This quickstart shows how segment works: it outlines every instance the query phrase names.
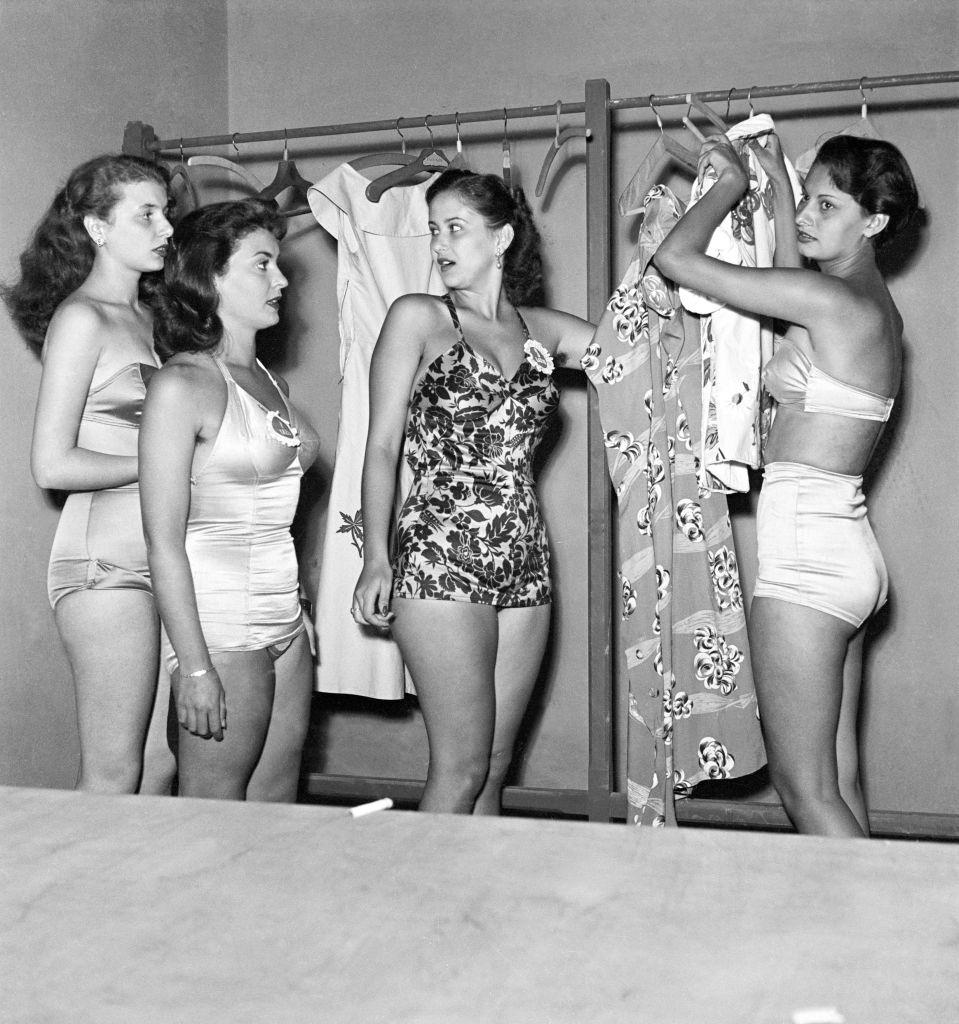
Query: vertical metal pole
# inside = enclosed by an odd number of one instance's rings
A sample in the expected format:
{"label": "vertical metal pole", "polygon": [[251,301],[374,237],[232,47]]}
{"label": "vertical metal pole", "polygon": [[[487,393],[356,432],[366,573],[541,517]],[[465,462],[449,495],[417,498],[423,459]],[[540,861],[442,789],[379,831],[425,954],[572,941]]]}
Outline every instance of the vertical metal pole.
{"label": "vertical metal pole", "polygon": [[[610,797],[613,773],[612,754],[612,700],[611,515],[610,484],[595,391],[588,389],[587,435],[588,469],[588,697],[589,705],[587,806],[589,821],[609,821],[611,816]],[[610,189],[611,182],[609,84],[604,78],[586,81],[585,125],[592,132],[587,146],[587,246],[588,318],[597,324],[604,312],[611,288]]]}

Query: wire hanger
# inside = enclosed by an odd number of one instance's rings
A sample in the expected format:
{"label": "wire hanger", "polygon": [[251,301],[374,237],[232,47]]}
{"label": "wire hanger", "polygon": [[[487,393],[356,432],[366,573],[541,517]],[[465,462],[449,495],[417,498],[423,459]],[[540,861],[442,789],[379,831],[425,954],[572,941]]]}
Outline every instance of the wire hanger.
{"label": "wire hanger", "polygon": [[511,160],[510,141],[508,135],[508,119],[507,110],[504,106],[503,111],[502,163],[502,177],[505,184],[508,189],[512,189],[512,167]]}
{"label": "wire hanger", "polygon": [[401,140],[401,150],[366,154],[349,161],[350,166],[358,170],[366,168],[379,166],[398,165],[406,166],[414,161],[415,157],[407,152],[406,140],[398,125],[402,118],[397,117],[394,128]]}
{"label": "wire hanger", "polygon": [[454,113],[454,119],[456,134],[456,154],[450,163],[450,167],[461,169],[468,169],[468,163],[462,142],[460,129],[459,116],[458,111]]}
{"label": "wire hanger", "polygon": [[294,160],[289,158],[287,133],[284,127],[284,143],[282,160],[278,163],[273,180],[258,194],[261,199],[274,200],[285,191],[292,190],[295,199],[300,200],[300,204],[281,211],[283,216],[292,217],[311,212],[307,201],[308,191],[313,183],[307,180],[299,173]]}
{"label": "wire hanger", "polygon": [[545,189],[547,178],[552,164],[560,148],[571,139],[580,137],[588,139],[591,135],[591,130],[581,126],[571,126],[561,130],[560,123],[562,108],[562,100],[556,100],[556,120],[554,140],[550,145],[540,171],[535,190],[536,197],[541,197]]}
{"label": "wire hanger", "polygon": [[618,206],[622,216],[630,216],[643,210],[643,202],[663,162],[668,158],[676,162],[694,174],[698,173],[698,155],[677,142],[665,133],[663,122],[654,104],[654,95],[650,95],[649,104],[660,130],[660,134],[630,180],[620,197]]}
{"label": "wire hanger", "polygon": [[848,133],[858,135],[865,138],[881,139],[882,137],[871,120],[868,115],[868,107],[866,98],[863,87],[864,77],[859,79],[858,88],[861,99],[861,110],[859,122],[847,129]]}
{"label": "wire hanger", "polygon": [[254,193],[259,194],[264,189],[264,185],[257,176],[239,163],[239,151],[235,139],[237,134],[233,132],[232,144],[236,159],[232,160],[216,155],[201,154],[189,157],[186,164],[190,167],[201,166],[210,166],[228,170],[238,176],[249,185]]}
{"label": "wire hanger", "polygon": [[436,148],[430,121],[431,115],[424,115],[424,126],[430,135],[430,144],[421,150],[414,160],[370,182],[365,191],[367,199],[371,202],[378,202],[384,193],[394,187],[402,187],[412,185],[423,172],[432,173],[444,170],[450,166],[450,161],[442,150]]}

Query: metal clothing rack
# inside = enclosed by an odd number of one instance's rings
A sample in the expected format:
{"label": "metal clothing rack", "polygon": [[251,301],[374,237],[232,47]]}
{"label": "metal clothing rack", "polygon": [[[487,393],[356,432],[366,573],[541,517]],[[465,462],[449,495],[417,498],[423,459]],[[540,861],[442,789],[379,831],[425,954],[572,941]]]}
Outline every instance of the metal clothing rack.
{"label": "metal clothing rack", "polygon": [[[590,390],[587,410],[588,552],[588,760],[586,789],[506,788],[503,795],[504,809],[586,817],[592,821],[623,820],[626,816],[626,794],[614,789],[612,620],[613,606],[611,532],[612,502],[596,396]],[[563,115],[582,114],[588,131],[586,195],[587,217],[587,316],[594,323],[602,316],[612,285],[611,246],[611,111],[687,104],[687,92],[612,99],[607,79],[587,80],[584,102],[560,103]],[[503,121],[505,130],[509,121],[556,117],[557,102],[544,104],[252,132],[160,139],[150,125],[139,121],[127,123],[122,151],[149,158],[181,156],[186,149],[393,131],[397,129]],[[959,70],[699,91],[695,94],[706,103],[930,85],[959,81]],[[687,799],[676,804],[680,823],[786,830],[790,824],[780,805],[726,800]],[[307,797],[350,800],[387,795],[402,803],[416,803],[424,785],[417,780],[310,774],[303,779]],[[871,829],[877,835],[959,837],[959,815],[892,813],[871,814]]]}

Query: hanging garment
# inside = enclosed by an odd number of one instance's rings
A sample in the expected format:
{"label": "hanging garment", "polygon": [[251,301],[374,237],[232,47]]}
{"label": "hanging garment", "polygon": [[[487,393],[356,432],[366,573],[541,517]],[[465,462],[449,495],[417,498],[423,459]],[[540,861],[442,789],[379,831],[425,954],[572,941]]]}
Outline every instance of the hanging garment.
{"label": "hanging garment", "polygon": [[[703,454],[700,472],[701,483],[710,490],[749,491],[748,469],[760,467],[762,444],[771,416],[768,400],[763,397],[760,384],[761,370],[773,353],[773,326],[770,318],[732,308],[687,288],[679,288],[680,301],[688,311],[703,315],[700,325],[703,358],[702,405],[704,411],[701,440]],[[707,249],[707,255],[737,265],[749,267],[772,267],[775,239],[771,184],[747,142],[774,131],[773,120],[761,113],[735,125],[726,133],[748,169],[749,190],[714,232]],[[698,201],[714,183],[716,176],[710,168],[694,182],[689,206]],[[802,193],[797,176],[787,161],[795,203]]]}
{"label": "hanging garment", "polygon": [[337,298],[340,341],[341,403],[335,461],[322,554],[316,621],[318,653],[316,679],[317,690],[387,699],[401,699],[405,691],[405,674],[398,648],[390,636],[356,624],[350,614],[354,587],[362,567],[363,529],[360,502],[362,471],[368,426],[370,364],[375,343],[388,309],[396,297],[413,292],[444,293],[444,289],[432,262],[425,196],[430,181],[387,191],[375,205],[364,196],[368,180],[348,164],[342,164],[308,190],[308,199],[315,218],[338,242]]}
{"label": "hanging garment", "polygon": [[669,189],[659,185],[649,191],[637,249],[621,284],[612,295],[582,364],[596,389],[609,467],[619,506],[616,555],[622,602],[619,636],[628,676],[627,791],[630,819],[636,824],[675,825],[674,801],[688,796],[699,781],[741,777],[759,769],[765,762],[746,633],[744,603],[725,494],[701,486],[702,359],[698,318],[682,310],[674,285],[665,281],[649,263],[660,243],[682,214],[682,205]]}

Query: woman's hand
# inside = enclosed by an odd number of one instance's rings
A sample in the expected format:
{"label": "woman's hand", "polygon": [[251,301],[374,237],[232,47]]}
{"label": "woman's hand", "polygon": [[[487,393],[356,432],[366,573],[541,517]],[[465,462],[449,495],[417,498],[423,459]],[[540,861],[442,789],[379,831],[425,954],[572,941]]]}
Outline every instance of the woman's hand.
{"label": "woman's hand", "polygon": [[729,140],[723,135],[712,135],[705,139],[701,147],[698,164],[698,172],[700,176],[709,168],[713,170],[718,180],[724,180],[735,184],[741,191],[745,191],[749,183],[748,174],[737,152]]}
{"label": "woman's hand", "polygon": [[388,562],[377,563],[365,563],[355,588],[350,611],[355,623],[387,629],[395,615],[389,609],[392,590],[392,571]]}
{"label": "woman's hand", "polygon": [[216,669],[212,668],[198,676],[183,676],[178,669],[173,673],[172,682],[179,724],[192,734],[204,738],[212,737],[221,742],[227,725],[227,712],[225,692]]}
{"label": "woman's hand", "polygon": [[772,180],[775,186],[786,185],[791,191],[791,186],[779,137],[772,132],[765,136],[765,147],[759,139],[750,140],[748,144],[752,152],[768,177]]}

